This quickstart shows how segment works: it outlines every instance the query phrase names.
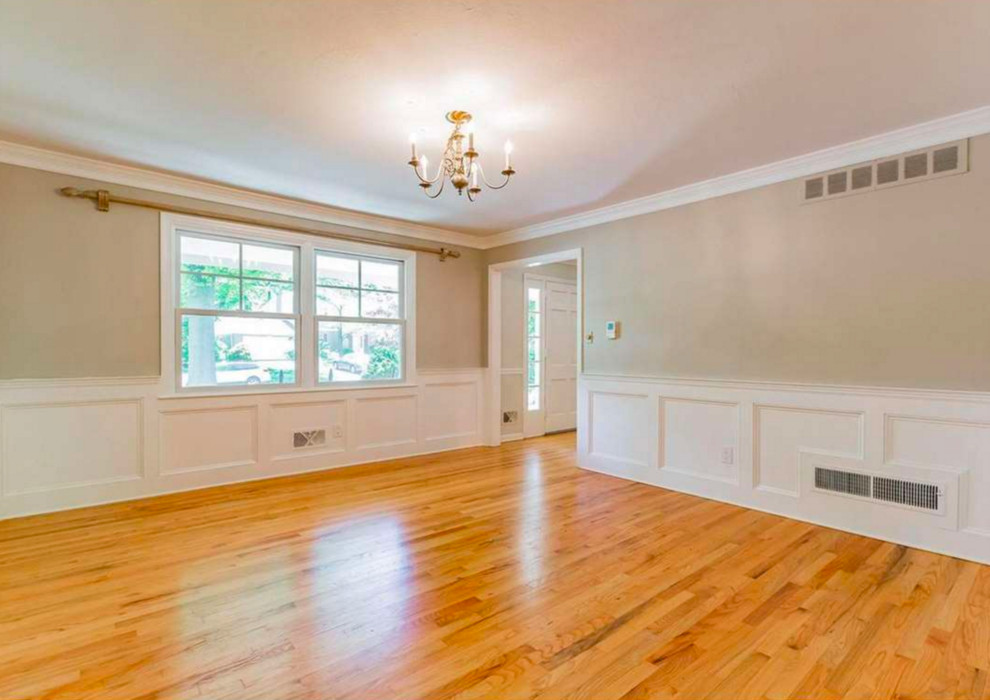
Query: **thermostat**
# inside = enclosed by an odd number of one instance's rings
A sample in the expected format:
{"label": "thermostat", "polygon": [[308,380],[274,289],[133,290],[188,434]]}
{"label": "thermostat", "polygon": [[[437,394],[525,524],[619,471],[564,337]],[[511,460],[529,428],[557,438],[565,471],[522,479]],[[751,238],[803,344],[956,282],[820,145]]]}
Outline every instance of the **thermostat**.
{"label": "thermostat", "polygon": [[609,339],[617,339],[619,331],[619,322],[615,321],[607,321],[605,326],[606,338]]}

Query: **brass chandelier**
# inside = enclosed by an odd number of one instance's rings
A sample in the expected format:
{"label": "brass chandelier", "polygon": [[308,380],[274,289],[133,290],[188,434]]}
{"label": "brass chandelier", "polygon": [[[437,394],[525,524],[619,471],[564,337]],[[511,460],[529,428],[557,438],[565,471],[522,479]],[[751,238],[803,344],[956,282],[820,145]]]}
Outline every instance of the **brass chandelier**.
{"label": "brass chandelier", "polygon": [[[512,143],[508,140],[505,145],[505,157],[504,168],[501,172],[505,179],[501,184],[494,185],[488,181],[479,160],[479,154],[475,147],[473,130],[467,132],[467,146],[464,145],[466,126],[472,119],[472,115],[466,111],[455,110],[447,113],[446,118],[454,127],[446,143],[441,159],[440,167],[434,177],[430,178],[428,157],[418,155],[415,137],[411,137],[412,158],[408,163],[413,169],[425,194],[432,199],[439,197],[448,179],[456,189],[459,196],[466,192],[469,201],[475,201],[482,189],[478,182],[483,182],[488,188],[496,190],[504,188],[515,173],[511,163]],[[434,191],[433,186],[438,183],[440,184]]]}

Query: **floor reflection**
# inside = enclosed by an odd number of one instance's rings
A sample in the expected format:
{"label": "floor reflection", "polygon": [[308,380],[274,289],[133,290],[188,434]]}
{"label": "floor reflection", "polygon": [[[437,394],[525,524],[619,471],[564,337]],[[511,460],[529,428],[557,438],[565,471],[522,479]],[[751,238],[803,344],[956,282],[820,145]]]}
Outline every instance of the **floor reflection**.
{"label": "floor reflection", "polygon": [[544,479],[543,466],[537,454],[528,457],[524,466],[523,491],[520,503],[520,516],[517,537],[517,550],[522,578],[527,585],[535,585],[540,581],[544,573],[544,562],[547,533],[547,527],[544,494]]}
{"label": "floor reflection", "polygon": [[318,624],[332,634],[332,645],[336,651],[346,652],[351,647],[365,649],[372,645],[382,652],[401,641],[400,631],[411,601],[414,564],[407,545],[404,527],[400,519],[391,515],[382,515],[342,521],[316,534],[312,547],[312,587]]}

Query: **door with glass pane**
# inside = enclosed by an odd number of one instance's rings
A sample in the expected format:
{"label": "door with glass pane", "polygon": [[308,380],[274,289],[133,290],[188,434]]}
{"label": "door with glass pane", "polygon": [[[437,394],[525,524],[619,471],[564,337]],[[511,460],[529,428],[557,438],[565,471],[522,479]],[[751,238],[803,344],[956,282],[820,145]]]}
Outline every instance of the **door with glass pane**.
{"label": "door with glass pane", "polygon": [[544,337],[545,333],[545,284],[542,279],[534,278],[527,275],[524,279],[524,304],[525,342],[524,357],[525,361],[524,376],[525,384],[523,422],[524,437],[531,437],[545,434],[545,410],[546,402]]}
{"label": "door with glass pane", "polygon": [[544,414],[545,432],[554,432],[576,429],[577,367],[577,293],[576,284],[548,280],[546,284],[544,321],[545,369],[545,409]]}

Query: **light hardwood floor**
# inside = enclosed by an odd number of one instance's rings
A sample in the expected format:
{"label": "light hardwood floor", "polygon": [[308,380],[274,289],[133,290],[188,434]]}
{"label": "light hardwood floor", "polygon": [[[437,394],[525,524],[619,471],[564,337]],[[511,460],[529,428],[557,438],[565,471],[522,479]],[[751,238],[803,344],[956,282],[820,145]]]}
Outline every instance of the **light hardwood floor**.
{"label": "light hardwood floor", "polygon": [[990,667],[990,568],[576,469],[573,434],[535,440],[221,488],[0,523],[0,698],[532,698],[987,698]]}

